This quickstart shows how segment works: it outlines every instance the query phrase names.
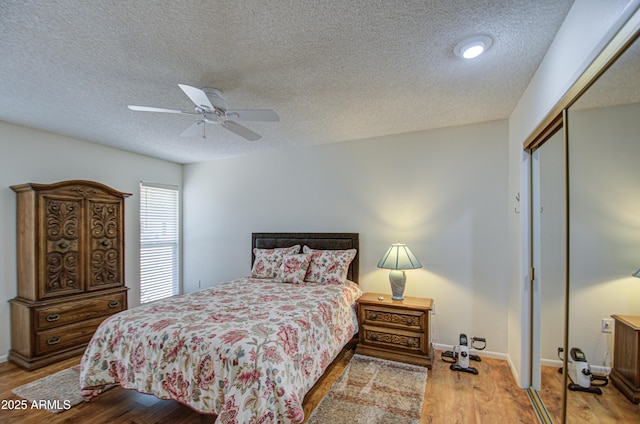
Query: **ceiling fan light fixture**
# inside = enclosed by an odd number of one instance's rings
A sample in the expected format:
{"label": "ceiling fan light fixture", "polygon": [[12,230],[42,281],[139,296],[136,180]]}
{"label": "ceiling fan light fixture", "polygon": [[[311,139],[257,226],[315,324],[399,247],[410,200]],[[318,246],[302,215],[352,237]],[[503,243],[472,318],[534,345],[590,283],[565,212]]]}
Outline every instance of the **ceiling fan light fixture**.
{"label": "ceiling fan light fixture", "polygon": [[460,42],[455,46],[454,51],[455,55],[464,59],[471,59],[475,58],[479,56],[491,47],[492,43],[492,39],[490,37],[483,35],[471,37]]}

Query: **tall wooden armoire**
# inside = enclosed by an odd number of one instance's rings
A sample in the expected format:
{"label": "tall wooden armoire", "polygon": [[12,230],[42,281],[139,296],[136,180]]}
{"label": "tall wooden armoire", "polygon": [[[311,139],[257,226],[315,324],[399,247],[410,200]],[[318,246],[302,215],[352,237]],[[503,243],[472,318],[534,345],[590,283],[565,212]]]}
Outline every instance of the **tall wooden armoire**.
{"label": "tall wooden armoire", "polygon": [[8,356],[10,361],[26,369],[35,369],[82,353],[99,324],[107,317],[127,308],[127,289],[124,279],[124,199],[130,195],[96,182],[73,180],[50,184],[23,184],[10,187],[17,193],[17,297],[10,300],[11,318],[11,349]]}

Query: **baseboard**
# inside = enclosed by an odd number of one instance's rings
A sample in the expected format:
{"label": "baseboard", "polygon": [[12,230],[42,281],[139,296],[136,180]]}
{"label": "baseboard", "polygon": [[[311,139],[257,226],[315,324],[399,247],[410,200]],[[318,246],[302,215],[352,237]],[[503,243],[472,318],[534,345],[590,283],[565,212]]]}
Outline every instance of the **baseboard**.
{"label": "baseboard", "polygon": [[[603,375],[608,375],[611,371],[611,367],[600,366],[598,365],[589,364],[589,367],[593,373]],[[561,360],[549,359],[541,359],[541,365],[544,366],[554,367],[559,369],[563,366],[563,362]]]}
{"label": "baseboard", "polygon": [[527,383],[525,383],[521,382],[519,372],[515,366],[511,358],[511,356],[507,355],[507,361],[509,365],[510,369],[510,370],[515,381],[521,389],[528,389],[529,387],[528,381]]}
{"label": "baseboard", "polygon": [[[482,350],[471,349],[468,351],[472,354],[482,357],[492,358],[497,359],[509,361],[508,355],[504,353]],[[454,349],[454,346],[450,345],[446,345],[434,343],[434,350],[440,350],[445,351],[450,350],[450,351]]]}
{"label": "baseboard", "polygon": [[7,360],[7,355],[3,355],[1,356],[0,357],[0,363],[2,362],[6,362]]}
{"label": "baseboard", "polygon": [[542,366],[546,366],[559,368],[563,366],[563,362],[561,360],[553,359],[541,359],[540,362]]}

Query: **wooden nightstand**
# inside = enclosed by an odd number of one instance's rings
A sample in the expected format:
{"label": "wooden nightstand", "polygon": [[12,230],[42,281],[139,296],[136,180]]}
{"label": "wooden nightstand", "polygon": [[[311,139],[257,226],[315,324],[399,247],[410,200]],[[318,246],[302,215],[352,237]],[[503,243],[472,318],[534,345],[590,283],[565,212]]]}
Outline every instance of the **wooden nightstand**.
{"label": "wooden nightstand", "polygon": [[620,315],[611,315],[615,320],[614,351],[614,357],[613,366],[610,376],[612,382],[617,387],[634,403],[640,403],[640,316]]}
{"label": "wooden nightstand", "polygon": [[[357,300],[358,308],[359,340],[355,353],[423,366],[431,368],[433,353],[429,332],[429,316],[433,306],[433,299],[414,297],[406,297],[401,301],[392,300],[390,294],[365,293]],[[378,296],[383,296],[383,300],[379,300]]]}

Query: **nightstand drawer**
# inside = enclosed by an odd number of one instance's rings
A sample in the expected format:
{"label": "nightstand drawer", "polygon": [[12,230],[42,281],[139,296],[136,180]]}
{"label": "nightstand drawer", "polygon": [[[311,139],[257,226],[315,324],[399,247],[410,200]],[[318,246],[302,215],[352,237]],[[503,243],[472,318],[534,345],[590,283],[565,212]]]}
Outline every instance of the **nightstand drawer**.
{"label": "nightstand drawer", "polygon": [[377,306],[367,305],[362,305],[362,311],[363,325],[369,325],[386,326],[424,332],[426,325],[426,315],[424,311],[405,310],[401,310]]}
{"label": "nightstand drawer", "polygon": [[362,343],[366,345],[376,346],[413,351],[427,354],[427,345],[424,333],[419,333],[407,331],[395,330],[391,331],[388,329],[380,327],[369,327],[366,326],[362,329],[363,333],[363,338]]}

